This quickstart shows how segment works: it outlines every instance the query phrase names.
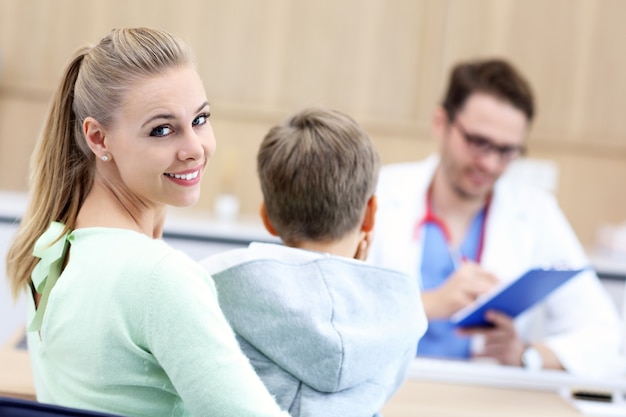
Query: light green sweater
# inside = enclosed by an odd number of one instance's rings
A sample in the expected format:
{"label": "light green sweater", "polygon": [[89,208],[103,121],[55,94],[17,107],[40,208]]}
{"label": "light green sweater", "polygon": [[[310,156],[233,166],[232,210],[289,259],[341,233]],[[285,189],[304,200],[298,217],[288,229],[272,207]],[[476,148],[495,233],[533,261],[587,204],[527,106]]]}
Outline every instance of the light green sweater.
{"label": "light green sweater", "polygon": [[[173,249],[163,242],[129,230],[105,228],[86,228],[68,234],[70,261],[51,291],[40,332],[29,332],[28,341],[34,370],[37,395],[39,401],[130,416],[284,416],[240,350],[235,338],[218,305],[215,288],[211,277],[186,255]],[[40,239],[40,246],[49,246],[42,239],[50,239],[49,234]],[[35,312],[32,302],[30,312],[31,320]],[[57,222],[50,227],[61,227]]]}

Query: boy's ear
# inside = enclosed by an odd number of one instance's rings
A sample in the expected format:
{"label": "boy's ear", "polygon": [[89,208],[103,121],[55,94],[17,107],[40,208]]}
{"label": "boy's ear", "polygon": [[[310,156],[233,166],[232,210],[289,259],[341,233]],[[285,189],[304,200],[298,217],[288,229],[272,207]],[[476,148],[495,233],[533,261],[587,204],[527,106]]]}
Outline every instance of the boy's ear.
{"label": "boy's ear", "polygon": [[375,219],[377,210],[377,199],[374,194],[368,201],[366,206],[364,218],[361,227],[361,231],[368,232],[372,231],[374,227],[375,223]]}
{"label": "boy's ear", "polygon": [[272,224],[268,216],[264,202],[262,202],[260,208],[260,215],[264,225],[266,229],[270,234],[274,236],[278,236],[278,234]]}

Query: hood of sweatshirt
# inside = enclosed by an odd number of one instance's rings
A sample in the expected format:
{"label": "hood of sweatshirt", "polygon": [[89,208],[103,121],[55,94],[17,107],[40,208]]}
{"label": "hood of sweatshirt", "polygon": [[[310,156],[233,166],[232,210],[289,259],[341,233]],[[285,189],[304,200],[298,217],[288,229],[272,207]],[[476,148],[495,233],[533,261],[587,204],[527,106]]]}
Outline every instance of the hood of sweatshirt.
{"label": "hood of sweatshirt", "polygon": [[214,257],[217,261],[202,262],[215,281],[221,307],[235,332],[280,367],[316,390],[329,393],[347,389],[367,381],[374,381],[391,368],[405,368],[415,354],[418,341],[425,331],[427,324],[415,279],[394,271],[372,266],[360,261],[271,244],[254,244],[249,248],[236,250]]}

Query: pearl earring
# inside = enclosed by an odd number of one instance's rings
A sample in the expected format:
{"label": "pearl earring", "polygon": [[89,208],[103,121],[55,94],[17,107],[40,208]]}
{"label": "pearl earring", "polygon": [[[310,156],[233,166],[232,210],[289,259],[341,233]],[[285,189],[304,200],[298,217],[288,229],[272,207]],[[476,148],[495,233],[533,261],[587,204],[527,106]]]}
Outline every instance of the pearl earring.
{"label": "pearl earring", "polygon": [[102,155],[101,159],[105,162],[108,161],[109,157],[106,155]]}

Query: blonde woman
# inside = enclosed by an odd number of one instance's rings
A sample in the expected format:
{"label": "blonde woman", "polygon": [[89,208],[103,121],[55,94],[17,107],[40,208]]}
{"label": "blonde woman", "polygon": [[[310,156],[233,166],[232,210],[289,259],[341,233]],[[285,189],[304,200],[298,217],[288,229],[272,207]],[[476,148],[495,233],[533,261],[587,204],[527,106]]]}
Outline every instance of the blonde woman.
{"label": "blonde woman", "polygon": [[7,260],[8,274],[15,294],[26,290],[30,300],[28,343],[34,369],[38,401],[131,416],[204,416],[285,416],[264,387],[241,351],[218,305],[213,279],[188,257],[166,245],[160,238],[168,206],[186,207],[197,202],[206,165],[215,150],[215,140],[209,119],[210,108],[189,47],[170,34],[155,29],[115,29],[96,46],[79,50],[64,73],[33,158],[30,201]]}

